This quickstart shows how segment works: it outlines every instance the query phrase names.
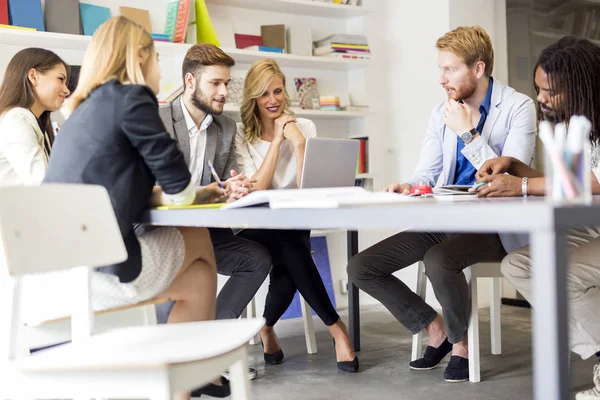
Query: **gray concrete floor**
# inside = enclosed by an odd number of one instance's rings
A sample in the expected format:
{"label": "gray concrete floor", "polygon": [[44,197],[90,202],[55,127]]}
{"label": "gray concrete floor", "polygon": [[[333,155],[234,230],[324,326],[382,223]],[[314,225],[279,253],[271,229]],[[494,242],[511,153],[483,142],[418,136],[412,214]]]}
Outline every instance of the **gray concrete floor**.
{"label": "gray concrete floor", "polygon": [[[486,309],[480,312],[481,371],[482,383],[447,383],[443,380],[444,362],[440,368],[430,371],[413,371],[409,369],[412,336],[381,306],[362,307],[361,318],[362,332],[359,373],[349,374],[337,370],[332,340],[323,323],[315,315],[314,320],[317,331],[318,354],[307,355],[301,319],[280,321],[275,327],[285,356],[284,363],[274,366],[266,366],[263,361],[261,345],[249,346],[249,364],[258,370],[258,377],[252,384],[254,398],[259,400],[330,399],[481,399],[532,399],[531,333],[530,310],[506,306],[502,306],[502,354],[495,356],[490,354],[489,329],[489,314]],[[589,388],[592,384],[592,370],[595,359],[583,361],[573,354],[572,377],[573,398],[575,392]],[[342,317],[347,323],[347,314],[342,312]]]}

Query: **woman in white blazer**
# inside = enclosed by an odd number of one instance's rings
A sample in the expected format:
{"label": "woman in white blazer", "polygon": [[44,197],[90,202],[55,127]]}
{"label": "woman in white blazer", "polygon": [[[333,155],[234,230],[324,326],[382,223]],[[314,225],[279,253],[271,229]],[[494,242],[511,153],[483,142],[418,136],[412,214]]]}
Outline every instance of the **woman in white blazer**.
{"label": "woman in white blazer", "polygon": [[50,118],[50,113],[59,109],[69,94],[67,87],[69,72],[69,67],[59,56],[48,50],[37,48],[28,48],[18,52],[8,64],[0,89],[0,186],[27,185],[36,185],[41,183],[44,177],[54,136]]}

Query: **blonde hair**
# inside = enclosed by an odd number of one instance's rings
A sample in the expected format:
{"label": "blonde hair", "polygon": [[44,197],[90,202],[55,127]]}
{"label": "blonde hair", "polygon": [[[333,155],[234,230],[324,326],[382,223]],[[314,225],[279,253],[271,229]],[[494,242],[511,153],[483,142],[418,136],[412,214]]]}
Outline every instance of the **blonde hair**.
{"label": "blonde hair", "polygon": [[485,74],[488,78],[493,74],[494,52],[490,37],[484,29],[477,25],[472,27],[461,26],[439,38],[436,43],[437,49],[441,51],[450,51],[462,59],[468,67],[472,67],[476,62],[481,61],[485,63]]}
{"label": "blonde hair", "polygon": [[100,26],[94,34],[85,54],[77,87],[70,100],[68,108],[72,113],[89,95],[95,88],[115,78],[122,83],[127,83],[145,85],[143,67],[139,61],[139,50],[143,49],[147,54],[144,60],[144,65],[154,52],[154,43],[150,34],[140,25],[124,17],[120,16],[111,18]]}
{"label": "blonde hair", "polygon": [[288,93],[285,87],[286,83],[286,78],[275,60],[271,59],[263,59],[252,64],[245,78],[243,92],[243,100],[240,108],[241,118],[244,128],[245,137],[247,141],[251,143],[257,138],[261,138],[262,126],[257,102],[257,98],[263,95],[269,83],[273,78],[278,77],[282,80],[285,97],[285,101],[283,107],[283,113],[293,115],[292,111],[289,109],[290,101]]}

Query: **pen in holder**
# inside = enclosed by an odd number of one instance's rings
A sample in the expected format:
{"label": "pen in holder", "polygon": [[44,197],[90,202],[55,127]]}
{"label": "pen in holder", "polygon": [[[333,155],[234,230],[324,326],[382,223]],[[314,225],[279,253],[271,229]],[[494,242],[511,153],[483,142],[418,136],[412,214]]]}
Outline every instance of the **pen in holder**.
{"label": "pen in holder", "polygon": [[553,129],[552,124],[546,121],[540,122],[540,138],[544,145],[545,154],[544,171],[546,179],[546,196],[554,202],[561,203],[591,203],[590,155],[591,149],[589,138],[591,124],[587,118],[580,116],[572,116],[568,127],[561,122]]}

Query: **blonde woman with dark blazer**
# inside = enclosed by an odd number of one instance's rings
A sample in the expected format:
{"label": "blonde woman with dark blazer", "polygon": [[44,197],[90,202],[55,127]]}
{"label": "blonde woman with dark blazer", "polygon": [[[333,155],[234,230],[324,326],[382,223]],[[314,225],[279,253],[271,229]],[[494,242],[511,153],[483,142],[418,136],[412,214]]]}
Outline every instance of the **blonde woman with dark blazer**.
{"label": "blonde woman with dark blazer", "polygon": [[46,171],[54,135],[50,119],[50,113],[59,109],[69,94],[67,87],[69,67],[60,57],[51,51],[39,48],[28,48],[18,52],[11,60],[7,66],[0,90],[0,186],[27,185],[40,185]]}
{"label": "blonde woman with dark blazer", "polygon": [[[298,188],[301,178],[306,139],[316,136],[316,126],[308,119],[296,118],[289,110],[289,100],[285,87],[285,77],[275,60],[268,59],[255,62],[248,71],[244,85],[244,99],[241,107],[242,123],[238,125],[236,140],[237,162],[241,172],[255,181],[254,187],[258,189],[277,189]],[[270,284],[263,315],[267,323],[260,333],[264,348],[265,363],[276,364],[283,361],[283,353],[276,336],[273,327],[291,303],[297,289],[327,326],[334,339],[338,369],[348,372],[356,372],[360,364],[352,348],[346,328],[332,304],[311,255],[310,240],[310,231],[286,230],[244,230],[239,235],[264,245],[271,254],[273,265],[270,275]]]}

